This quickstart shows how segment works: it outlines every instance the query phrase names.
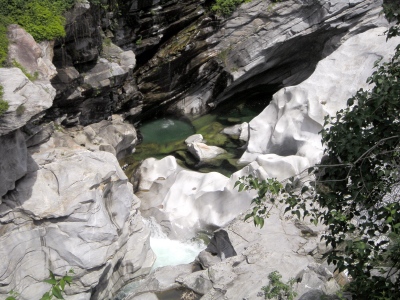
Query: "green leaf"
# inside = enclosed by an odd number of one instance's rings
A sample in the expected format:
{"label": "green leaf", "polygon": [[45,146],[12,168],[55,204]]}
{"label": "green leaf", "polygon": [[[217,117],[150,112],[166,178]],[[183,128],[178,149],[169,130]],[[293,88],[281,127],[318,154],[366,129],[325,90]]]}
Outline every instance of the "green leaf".
{"label": "green leaf", "polygon": [[61,291],[58,286],[53,286],[52,290],[52,294],[58,299],[64,299],[61,293]]}
{"label": "green leaf", "polygon": [[244,220],[245,221],[254,215],[250,213],[248,214],[246,214]]}
{"label": "green leaf", "polygon": [[62,291],[64,291],[65,285],[66,282],[64,278],[62,278],[59,283],[59,285]]}
{"label": "green leaf", "polygon": [[47,279],[43,281],[47,283],[48,283],[52,285],[53,285],[57,284],[57,280],[55,279]]}
{"label": "green leaf", "polygon": [[46,292],[41,298],[40,300],[51,300],[51,297],[49,292]]}

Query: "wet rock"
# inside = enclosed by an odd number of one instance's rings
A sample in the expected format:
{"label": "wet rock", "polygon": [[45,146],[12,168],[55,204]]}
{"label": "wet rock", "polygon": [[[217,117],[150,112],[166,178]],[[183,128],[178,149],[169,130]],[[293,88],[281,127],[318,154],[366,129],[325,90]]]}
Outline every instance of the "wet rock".
{"label": "wet rock", "polygon": [[223,149],[219,147],[215,146],[209,146],[204,143],[198,142],[193,142],[188,145],[188,151],[195,156],[196,159],[201,162],[212,160],[216,158],[221,154],[225,153],[227,152]]}

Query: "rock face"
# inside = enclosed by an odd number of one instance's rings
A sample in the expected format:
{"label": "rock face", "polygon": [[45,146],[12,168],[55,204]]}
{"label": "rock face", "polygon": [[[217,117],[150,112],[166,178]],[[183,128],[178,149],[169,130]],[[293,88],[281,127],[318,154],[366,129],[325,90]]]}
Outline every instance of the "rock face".
{"label": "rock face", "polygon": [[309,78],[297,86],[284,88],[275,94],[271,103],[261,114],[250,122],[250,137],[246,151],[242,157],[240,162],[247,163],[254,161],[268,173],[267,177],[277,177],[283,179],[297,174],[306,168],[320,161],[323,153],[319,131],[323,128],[324,116],[332,116],[340,109],[345,107],[348,99],[360,88],[367,88],[366,79],[371,74],[374,63],[379,58],[388,57],[398,43],[400,39],[392,39],[387,42],[384,34],[385,28],[376,28],[360,34],[348,40],[330,56],[319,62],[315,71]]}
{"label": "rock face", "polygon": [[174,38],[165,43],[153,58],[137,71],[138,87],[145,99],[141,107],[142,111],[150,110],[159,104],[170,107],[170,111],[196,115],[205,113],[221,101],[243,92],[247,96],[272,92],[283,86],[298,84],[312,74],[318,61],[328,55],[350,37],[368,29],[385,23],[382,17],[378,17],[382,7],[380,1],[368,0],[360,0],[349,3],[340,0],[306,1],[291,0],[273,4],[269,1],[254,1],[244,4],[234,12],[232,16],[224,20],[219,20],[204,16],[193,25],[183,30]]}
{"label": "rock face", "polygon": [[108,19],[102,20],[101,16],[103,12],[99,6],[90,5],[88,1],[82,1],[76,3],[73,9],[67,13],[66,37],[59,43],[55,45],[55,52],[54,63],[57,67],[58,75],[51,81],[57,90],[57,95],[54,105],[47,115],[48,119],[63,118],[63,124],[68,126],[79,125],[86,125],[110,118],[113,112],[120,110],[127,102],[139,100],[131,77],[132,71],[136,64],[135,54],[130,50],[125,51],[112,43],[110,38],[102,31],[103,25]]}
{"label": "rock face", "polygon": [[0,135],[9,133],[23,126],[33,118],[37,116],[52,105],[55,94],[55,89],[50,85],[49,81],[39,81],[31,82],[23,73],[19,68],[0,68],[0,83],[3,87],[4,93],[3,98],[9,103],[9,109],[0,118]]}
{"label": "rock face", "polygon": [[3,89],[3,99],[8,103],[9,107],[7,111],[0,116],[0,153],[1,157],[0,168],[0,196],[2,196],[15,187],[15,182],[26,174],[28,167],[28,159],[25,138],[19,129],[28,123],[39,119],[43,116],[43,112],[51,106],[56,93],[54,88],[50,85],[50,79],[54,76],[55,68],[51,63],[52,53],[51,44],[47,43],[37,44],[30,34],[26,33],[22,28],[16,25],[11,25],[8,30],[9,42],[9,63],[17,62],[19,66],[28,72],[30,76],[34,77],[35,81],[30,81],[20,68],[0,68],[0,84]]}
{"label": "rock face", "polygon": [[106,151],[111,153],[119,159],[127,155],[131,154],[138,141],[135,128],[131,125],[123,122],[121,117],[114,115],[112,121],[108,121],[104,120],[100,122],[89,125],[82,128],[72,128],[68,130],[68,134],[73,138],[76,143],[92,151]]}
{"label": "rock face", "polygon": [[31,35],[18,25],[13,24],[8,27],[8,38],[9,42],[8,55],[8,63],[11,65],[18,64],[24,67],[24,68],[32,77],[36,77],[38,79],[50,80],[57,74],[56,69],[52,62],[53,58],[53,50],[54,42],[45,41],[37,44]]}
{"label": "rock face", "polygon": [[[204,273],[198,272],[191,274],[192,280],[207,280],[211,282],[212,288],[205,292],[202,299],[214,299],[221,297],[228,299],[258,299],[261,287],[267,285],[269,273],[278,270],[282,275],[282,281],[286,282],[291,278],[296,279],[295,290],[300,295],[310,290],[319,289],[326,293],[333,293],[338,287],[334,280],[333,275],[326,266],[315,263],[313,256],[320,256],[326,249],[320,244],[318,234],[311,236],[303,233],[295,221],[282,214],[279,210],[273,207],[271,217],[267,219],[263,229],[255,228],[252,222],[245,222],[239,219],[226,227],[227,234],[237,255],[227,258],[222,261],[208,267]],[[310,227],[311,232],[317,232],[323,228]],[[184,286],[190,288],[190,285],[183,283]]]}
{"label": "rock face", "polygon": [[3,197],[0,207],[0,221],[2,232],[0,239],[0,253],[8,264],[2,264],[0,292],[4,294],[13,289],[21,293],[21,299],[38,299],[48,288],[47,284],[42,282],[48,275],[46,270],[50,269],[60,277],[71,267],[75,272],[73,284],[66,292],[74,299],[109,299],[127,281],[148,272],[154,260],[153,254],[149,249],[149,231],[144,228],[139,211],[139,200],[133,194],[132,187],[112,154],[105,152],[91,152],[79,146],[69,137],[56,132],[49,142],[31,150],[33,161],[28,167],[28,173],[19,181],[14,190]]}
{"label": "rock face", "polygon": [[157,0],[147,1],[132,0],[121,2],[123,17],[118,19],[117,29],[113,30],[114,34],[113,39],[117,45],[124,49],[132,49],[141,61],[145,61],[149,59],[149,53],[154,54],[160,46],[163,43],[202,15],[205,12],[201,5],[205,1],[184,0],[179,2],[172,0],[167,0],[161,1]]}

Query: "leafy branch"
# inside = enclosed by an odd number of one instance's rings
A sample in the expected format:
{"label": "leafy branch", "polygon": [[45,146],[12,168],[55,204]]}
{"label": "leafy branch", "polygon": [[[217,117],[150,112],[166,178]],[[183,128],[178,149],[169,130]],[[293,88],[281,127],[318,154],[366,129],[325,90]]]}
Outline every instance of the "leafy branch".
{"label": "leafy branch", "polygon": [[[68,275],[69,274],[74,274],[74,272],[71,268],[62,278],[57,279],[52,271],[50,271],[49,278],[43,281],[51,285],[51,287],[48,292],[44,293],[40,300],[50,300],[54,297],[57,299],[64,299],[62,294],[64,290],[67,283],[69,287],[72,282],[72,276]],[[18,293],[13,290],[9,292],[9,296],[5,299],[8,300],[17,300],[19,295]]]}

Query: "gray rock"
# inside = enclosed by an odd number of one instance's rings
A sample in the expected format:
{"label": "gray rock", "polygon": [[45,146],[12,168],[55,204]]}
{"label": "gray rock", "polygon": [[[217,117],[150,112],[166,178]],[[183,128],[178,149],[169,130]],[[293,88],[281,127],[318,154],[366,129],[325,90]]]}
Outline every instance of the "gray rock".
{"label": "gray rock", "polygon": [[[374,27],[385,26],[387,23],[381,15],[381,2],[373,0],[354,1],[350,6],[347,2],[333,0],[322,0],[317,3],[311,0],[303,1],[291,0],[273,4],[269,1],[256,0],[242,5],[230,17],[216,20],[220,25],[215,26],[216,21],[208,16],[204,16],[185,30],[181,31],[176,37],[163,44],[155,56],[138,70],[138,87],[145,99],[141,107],[144,112],[159,104],[164,106],[171,112],[179,112],[185,115],[195,115],[204,114],[223,101],[233,99],[240,92],[269,93],[277,87],[297,85],[311,75],[318,61],[327,56],[349,38]],[[164,76],[171,73],[174,76]]]}
{"label": "gray rock", "polygon": [[8,38],[9,40],[8,57],[9,64],[12,65],[16,63],[22,66],[32,77],[36,77],[36,79],[48,81],[54,77],[57,73],[55,66],[52,63],[54,42],[42,42],[38,45],[31,35],[18,25],[13,24],[8,27]]}
{"label": "gray rock", "polygon": [[126,300],[132,300],[144,293],[152,292],[153,293],[157,293],[181,287],[180,284],[175,280],[178,278],[185,278],[192,272],[193,266],[189,264],[185,265],[159,267],[153,272],[144,280],[142,281],[135,287],[133,291],[126,296]]}
{"label": "gray rock", "polygon": [[16,184],[15,189],[3,197],[0,206],[0,223],[1,227],[0,246],[1,257],[10,263],[0,265],[0,294],[4,295],[12,289],[20,293],[22,299],[38,299],[48,289],[48,285],[42,281],[48,277],[48,268],[61,277],[68,269],[73,268],[75,273],[72,285],[65,290],[72,299],[110,299],[126,282],[149,272],[155,258],[149,246],[149,231],[144,227],[139,211],[139,199],[134,196],[131,185],[112,154],[105,152],[91,152],[74,143],[72,139],[59,132],[55,132],[53,137],[46,143],[32,149],[32,156],[39,168],[28,167],[28,173]]}
{"label": "gray rock", "polygon": [[83,128],[72,128],[67,130],[76,143],[93,151],[106,151],[112,153],[119,159],[127,155],[131,154],[138,141],[136,131],[133,125],[124,122],[116,116],[110,121],[103,121],[89,125]]}
{"label": "gray rock", "polygon": [[36,126],[29,125],[25,126],[25,134],[27,135],[26,142],[26,146],[28,147],[32,147],[48,141],[52,135],[55,129],[54,122],[49,122],[51,123],[47,123]]}
{"label": "gray rock", "polygon": [[185,141],[185,142],[187,146],[192,143],[199,142],[203,142],[203,136],[200,134],[194,134],[196,135],[192,135],[188,137]]}
{"label": "gray rock", "polygon": [[209,146],[204,143],[200,142],[195,142],[188,144],[188,150],[198,161],[203,162],[209,161],[215,159],[221,154],[225,153],[227,152],[223,149],[219,147],[215,146]]}
{"label": "gray rock", "polygon": [[32,119],[47,109],[52,105],[55,94],[55,89],[51,86],[49,81],[36,81],[33,83],[26,77],[20,69],[16,68],[0,68],[0,83],[3,87],[4,94],[3,99],[8,102],[9,106],[8,110],[2,115],[0,117],[0,135],[4,135],[23,126]]}
{"label": "gray rock", "polygon": [[0,137],[0,158],[1,156],[0,165],[0,197],[6,194],[9,190],[13,190],[15,187],[15,182],[26,174],[28,167],[28,156],[27,149],[24,136],[19,129]]}
{"label": "gray rock", "polygon": [[194,291],[196,293],[202,295],[206,294],[212,287],[212,283],[210,279],[209,280],[208,272],[206,271],[198,271],[191,274],[186,275],[184,278],[177,278],[177,281],[187,288]]}
{"label": "gray rock", "polygon": [[206,249],[204,251],[210,252],[210,253],[218,256],[221,260],[225,260],[227,258],[238,255],[232,245],[228,234],[224,229],[221,229],[214,232],[214,235]]}

